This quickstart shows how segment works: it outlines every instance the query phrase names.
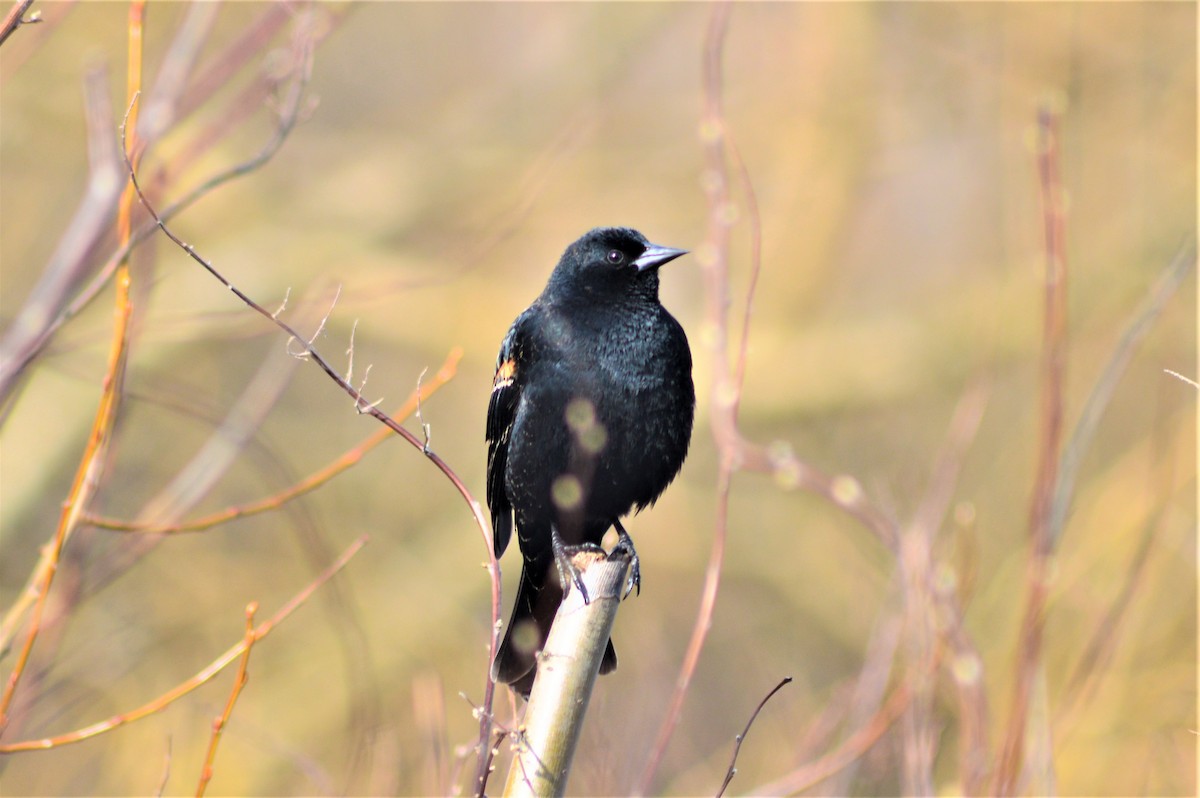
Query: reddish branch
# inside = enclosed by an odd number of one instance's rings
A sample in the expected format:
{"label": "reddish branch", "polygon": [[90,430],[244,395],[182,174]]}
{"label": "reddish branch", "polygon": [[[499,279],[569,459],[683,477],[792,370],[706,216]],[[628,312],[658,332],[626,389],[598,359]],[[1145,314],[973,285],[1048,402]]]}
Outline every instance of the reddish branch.
{"label": "reddish branch", "polygon": [[709,213],[708,239],[700,258],[704,271],[707,302],[706,321],[710,329],[713,375],[710,390],[710,422],[719,453],[714,537],[697,619],[668,707],[649,757],[635,789],[637,795],[646,795],[681,716],[684,702],[710,627],[719,588],[727,535],[729,493],[733,473],[740,465],[741,438],[736,426],[737,386],[732,377],[728,357],[728,265],[732,200],[730,196],[727,175],[721,68],[723,46],[730,12],[729,2],[714,4],[709,20],[703,57],[704,110],[701,125],[705,148]]}
{"label": "reddish branch", "polygon": [[1049,109],[1041,108],[1038,114],[1039,146],[1037,152],[1043,214],[1046,263],[1044,294],[1041,407],[1038,464],[1030,516],[1030,549],[1027,575],[1025,607],[1017,648],[1016,675],[1009,721],[997,765],[994,784],[996,794],[1011,795],[1017,790],[1033,683],[1040,667],[1045,610],[1048,587],[1048,570],[1052,544],[1049,521],[1058,475],[1063,419],[1063,389],[1066,359],[1067,271],[1065,256],[1063,197],[1059,169],[1058,119]]}
{"label": "reddish branch", "polygon": [[27,19],[23,16],[34,0],[17,0],[11,8],[0,25],[0,46],[21,26],[40,22],[40,18],[36,16]]}
{"label": "reddish branch", "polygon": [[[392,437],[391,430],[380,428],[332,462],[284,490],[255,502],[231,507],[191,521],[165,525],[141,523],[87,515],[83,519],[93,526],[114,531],[147,534],[179,534],[203,531],[229,521],[278,509],[293,499],[311,492],[358,463],[365,454]],[[391,415],[400,422],[413,414],[419,401],[427,399],[454,377],[463,352],[461,348],[455,347],[448,355],[446,360],[433,378],[418,389]]]}
{"label": "reddish branch", "polygon": [[306,338],[275,314],[263,307],[233,284],[191,245],[184,242],[169,228],[155,210],[142,190],[133,165],[127,158],[126,163],[132,185],[139,199],[163,234],[247,306],[301,344],[299,357],[312,361],[352,399],[358,412],[370,415],[420,451],[450,482],[465,502],[483,539],[488,557],[487,567],[491,581],[492,619],[485,693],[480,715],[479,760],[476,783],[481,792],[487,776],[484,762],[491,733],[492,716],[491,711],[496,686],[490,677],[490,662],[494,657],[498,643],[500,596],[499,569],[492,544],[490,527],[483,515],[481,506],[461,479],[447,463],[423,441],[364,398],[313,346],[313,340]]}
{"label": "reddish branch", "polygon": [[[710,389],[710,426],[719,453],[714,536],[697,619],[671,699],[647,763],[633,791],[646,795],[680,718],[685,698],[711,625],[717,597],[728,532],[728,506],[733,474],[741,470],[770,473],[788,487],[807,490],[820,495],[870,529],[889,550],[895,550],[897,536],[894,522],[871,502],[856,480],[850,477],[828,475],[797,458],[787,446],[773,446],[768,450],[745,439],[738,428],[738,414],[747,361],[748,337],[761,258],[761,236],[757,205],[748,172],[727,129],[722,100],[722,69],[723,49],[731,7],[729,1],[714,4],[707,29],[702,61],[704,102],[700,133],[704,147],[709,215],[707,242],[699,255],[705,278],[707,332],[709,336],[713,373]],[[730,232],[735,216],[729,174],[731,164],[748,210],[752,244],[749,286],[744,298],[741,336],[731,362],[729,324],[729,284]]]}
{"label": "reddish branch", "polygon": [[[175,701],[206,683],[243,654],[248,641],[244,638],[203,669],[187,680],[149,702],[127,713],[119,714],[81,729],[50,737],[0,745],[0,754],[37,750],[43,750],[86,740],[160,711]],[[266,621],[254,628],[253,642],[260,641],[269,635],[273,629],[306,602],[315,591],[336,575],[367,542],[367,535],[358,538],[328,567]]]}
{"label": "reddish branch", "polygon": [[[120,158],[114,145],[109,159],[105,145],[111,137],[111,120],[93,123],[89,113],[89,150],[93,164],[89,193],[45,271],[64,285],[40,303],[48,307],[41,317],[29,317],[27,308],[21,311],[28,320],[10,326],[3,344],[5,357],[0,364],[0,401],[7,400],[23,370],[43,351],[59,328],[86,307],[110,281],[116,270],[126,262],[132,250],[156,230],[154,223],[144,225],[116,250],[66,308],[58,311],[62,294],[73,289],[87,265],[84,259],[96,244],[99,226],[109,217],[109,201],[98,195],[98,190],[113,183],[110,166],[120,173]],[[186,88],[181,80],[160,82],[147,104],[155,106],[153,128],[143,140],[151,144],[222,87],[213,82],[218,76],[228,81],[256,55],[250,45],[265,48],[290,13],[285,5],[273,5],[248,28],[246,33],[218,56],[202,77]],[[292,43],[293,67],[288,74],[295,77],[280,102],[279,123],[273,138],[257,155],[206,180],[159,213],[165,222],[226,182],[252,172],[270,160],[299,121],[310,71],[312,50],[348,15],[348,9],[325,15],[325,26],[314,32],[305,27]],[[248,115],[268,102],[270,93],[279,89],[284,79],[265,75],[254,80],[216,115],[217,120],[197,133],[171,162],[160,167],[148,183],[158,186],[231,134]],[[165,57],[164,67],[189,60],[197,37],[186,23]],[[95,93],[90,91],[84,96],[90,101]],[[107,113],[107,100],[101,105]]]}
{"label": "reddish branch", "polygon": [[257,639],[253,621],[258,608],[257,602],[252,602],[245,609],[246,620],[242,654],[232,688],[222,714],[214,719],[209,743],[200,776],[196,793],[197,798],[202,798],[213,775],[213,765],[220,740],[225,727],[230,719],[235,704],[248,680],[247,670],[252,647]]}
{"label": "reddish branch", "polygon": [[[95,491],[116,418],[128,353],[128,331],[132,310],[130,298],[130,273],[125,265],[117,270],[113,329],[109,355],[96,416],[69,492],[63,503],[59,521],[44,568],[36,582],[37,592],[25,639],[0,698],[0,736],[8,725],[10,707],[40,631],[44,612],[63,548]],[[130,98],[137,96],[142,82],[142,36],[145,7],[144,0],[133,2],[129,10],[127,89]],[[118,221],[118,235],[123,242],[128,242],[132,209],[132,192],[123,194]],[[125,154],[131,170],[136,157]],[[132,109],[129,121],[136,123],[136,112]]]}

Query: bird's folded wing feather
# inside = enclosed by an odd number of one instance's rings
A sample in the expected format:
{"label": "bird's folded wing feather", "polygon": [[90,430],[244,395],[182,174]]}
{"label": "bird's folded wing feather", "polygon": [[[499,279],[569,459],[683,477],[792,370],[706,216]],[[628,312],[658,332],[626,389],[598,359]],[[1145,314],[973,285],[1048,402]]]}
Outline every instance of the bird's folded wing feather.
{"label": "bird's folded wing feather", "polygon": [[522,376],[519,371],[521,317],[511,327],[500,348],[487,415],[486,438],[488,445],[487,480],[487,502],[492,519],[494,551],[497,557],[502,555],[511,537],[512,525],[512,508],[505,490],[505,478],[509,441],[516,414]]}

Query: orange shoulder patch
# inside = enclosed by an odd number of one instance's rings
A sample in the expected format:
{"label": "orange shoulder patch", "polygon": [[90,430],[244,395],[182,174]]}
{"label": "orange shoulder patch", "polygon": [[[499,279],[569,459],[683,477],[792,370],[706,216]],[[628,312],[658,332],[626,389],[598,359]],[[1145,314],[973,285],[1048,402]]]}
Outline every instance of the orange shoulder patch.
{"label": "orange shoulder patch", "polygon": [[497,369],[494,379],[493,390],[495,390],[506,387],[512,384],[516,374],[516,363],[514,359],[509,359],[502,362]]}

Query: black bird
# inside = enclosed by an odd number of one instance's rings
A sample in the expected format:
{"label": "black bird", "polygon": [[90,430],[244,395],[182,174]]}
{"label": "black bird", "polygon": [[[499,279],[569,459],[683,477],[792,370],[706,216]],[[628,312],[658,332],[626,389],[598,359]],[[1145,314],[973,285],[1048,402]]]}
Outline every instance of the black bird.
{"label": "black bird", "polygon": [[[682,327],[660,303],[658,268],[686,251],[652,244],[638,231],[626,228],[596,228],[567,247],[541,295],[513,323],[501,345],[487,416],[487,499],[492,518],[495,554],[500,557],[508,544],[515,519],[523,566],[512,617],[492,668],[492,676],[527,698],[536,672],[536,654],[542,648],[562,598],[572,582],[583,589],[569,557],[579,549],[597,548],[608,529],[616,527],[619,545],[632,559],[628,590],[640,585],[640,564],[620,517],[653,504],[680,470],[689,447],[695,404],[690,347]],[[610,639],[599,672],[606,673],[616,668],[616,655]]]}

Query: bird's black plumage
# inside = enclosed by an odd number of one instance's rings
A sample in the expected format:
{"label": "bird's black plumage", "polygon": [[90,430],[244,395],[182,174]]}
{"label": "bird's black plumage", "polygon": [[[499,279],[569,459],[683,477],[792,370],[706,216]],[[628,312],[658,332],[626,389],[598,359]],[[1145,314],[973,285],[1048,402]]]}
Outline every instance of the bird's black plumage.
{"label": "bird's black plumage", "polygon": [[[488,412],[486,436],[488,442],[487,501],[491,512],[496,556],[503,554],[515,527],[524,564],[512,617],[492,668],[493,677],[527,697],[536,671],[536,653],[541,649],[564,593],[556,566],[555,535],[565,547],[596,545],[614,525],[632,555],[632,547],[619,518],[653,503],[678,473],[688,450],[695,408],[691,353],[684,330],[659,302],[659,267],[685,251],[650,244],[639,232],[625,228],[596,228],[567,248],[539,298],[513,322],[501,346]],[[616,667],[616,656],[610,640],[601,667],[602,674]]]}

